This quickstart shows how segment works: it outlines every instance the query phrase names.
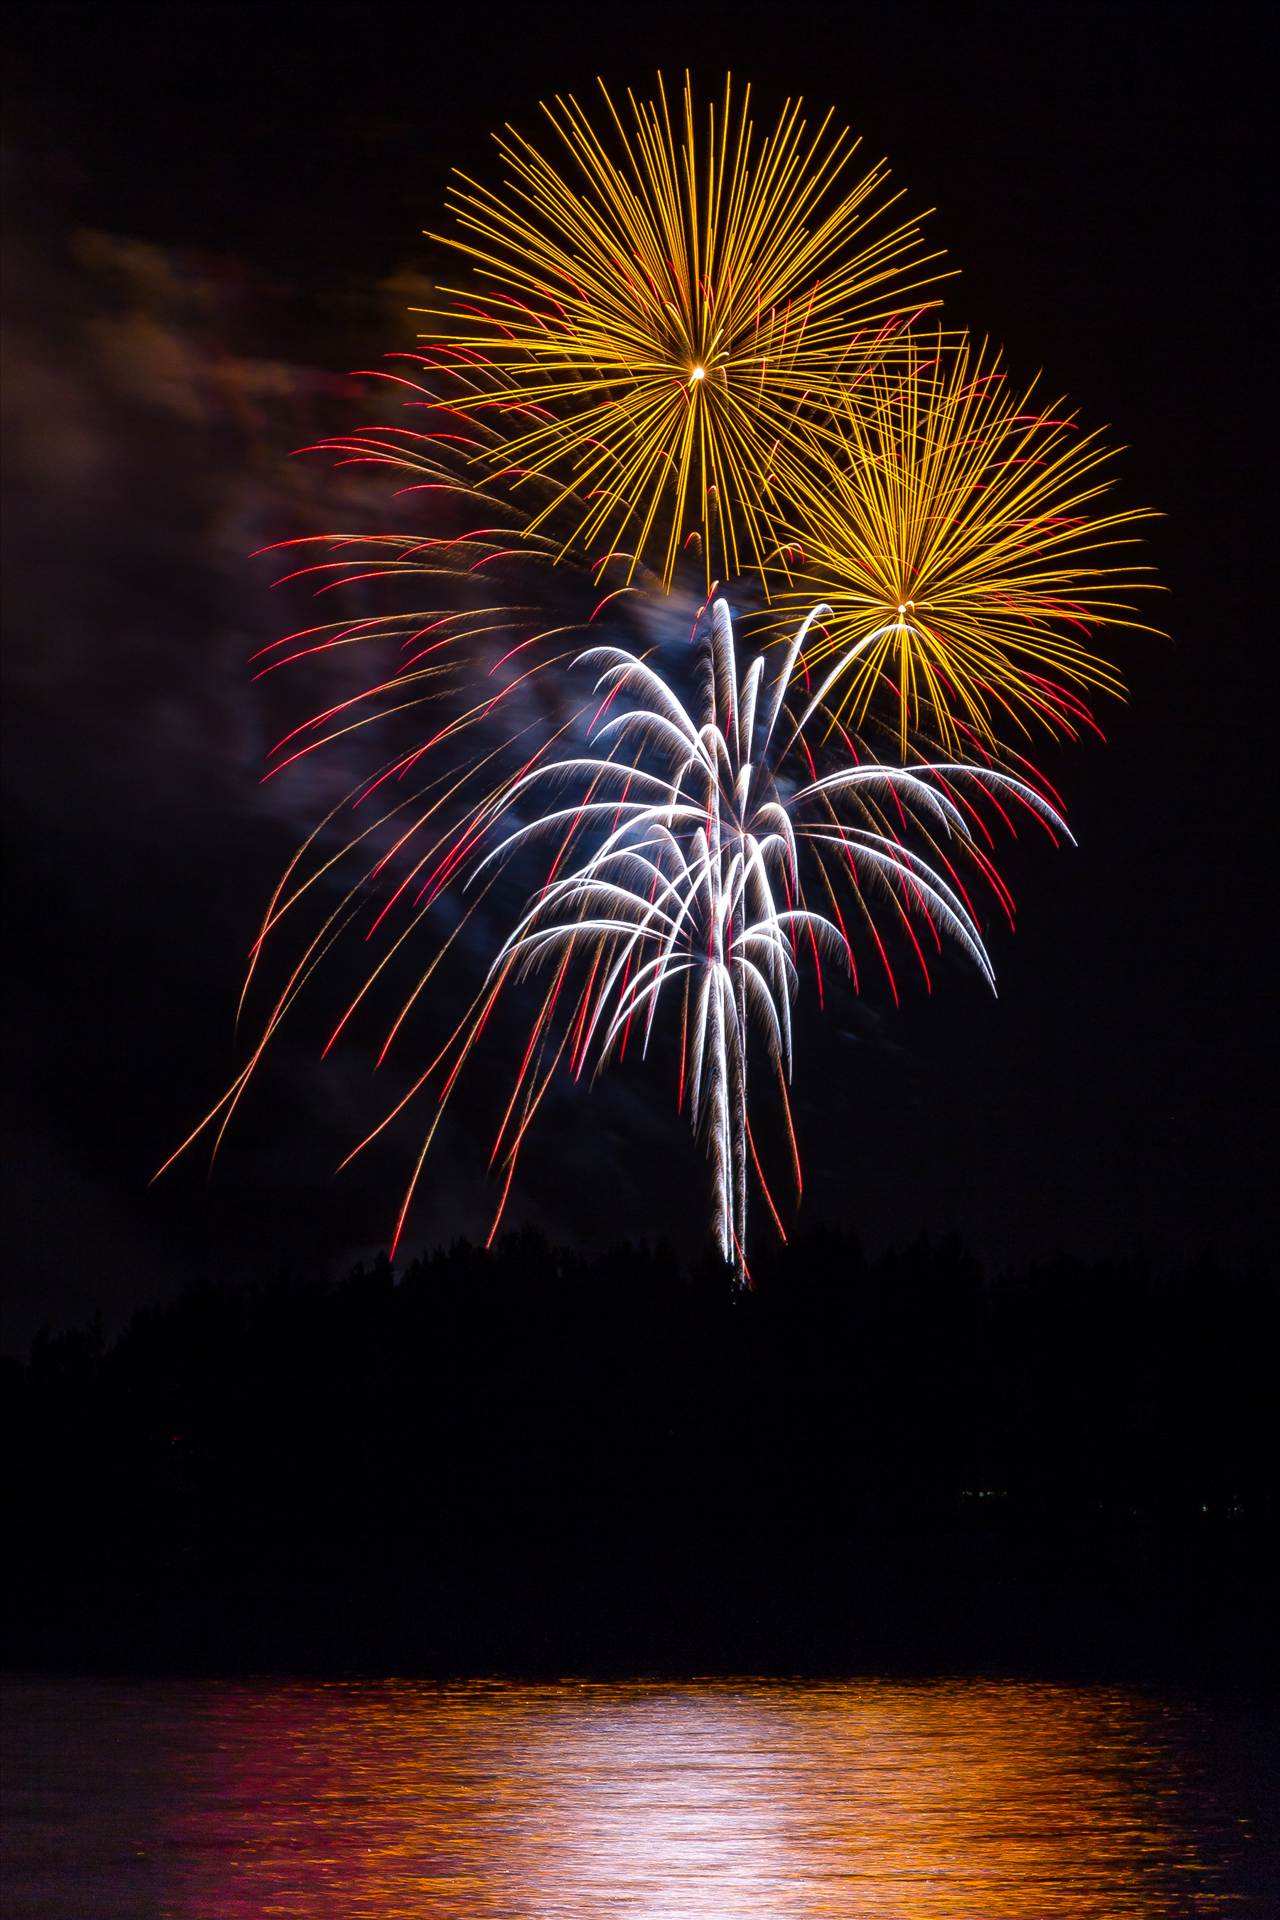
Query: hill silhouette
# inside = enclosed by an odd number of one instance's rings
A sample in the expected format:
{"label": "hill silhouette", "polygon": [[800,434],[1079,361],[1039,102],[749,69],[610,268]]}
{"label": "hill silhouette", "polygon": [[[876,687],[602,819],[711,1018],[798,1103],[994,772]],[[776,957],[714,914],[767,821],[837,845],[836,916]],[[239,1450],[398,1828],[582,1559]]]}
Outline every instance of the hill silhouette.
{"label": "hill silhouette", "polygon": [[1074,1671],[1230,1671],[1256,1668],[1275,1609],[1266,1570],[1276,1514],[1269,1412],[1276,1314],[1272,1282],[1198,1267],[1173,1278],[1125,1264],[985,1276],[957,1244],[920,1245],[868,1262],[852,1240],[813,1234],[761,1263],[754,1292],[734,1296],[717,1264],[685,1272],[664,1248],[627,1246],[587,1259],[523,1233],[486,1252],[462,1243],[394,1273],[384,1258],[333,1285],[298,1277],[201,1289],[136,1315],[113,1342],[94,1327],[38,1337],[27,1363],[7,1362],[4,1401],[10,1480],[9,1662],[123,1668],[463,1671],[811,1671],[999,1664]]}

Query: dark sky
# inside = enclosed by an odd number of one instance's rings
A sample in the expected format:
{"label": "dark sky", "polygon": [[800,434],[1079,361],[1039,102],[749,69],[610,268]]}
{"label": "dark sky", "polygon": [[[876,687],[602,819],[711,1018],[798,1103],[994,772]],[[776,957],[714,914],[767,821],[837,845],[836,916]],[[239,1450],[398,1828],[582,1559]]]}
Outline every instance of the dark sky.
{"label": "dark sky", "polygon": [[[1267,62],[1251,12],[1226,6],[746,6],[707,8],[106,7],[11,10],[7,106],[5,784],[8,1152],[6,1344],[100,1304],[107,1317],[203,1274],[346,1262],[387,1239],[414,1130],[354,1176],[329,1171],[353,1140],[356,1061],[321,1070],[313,1046],[282,1049],[211,1185],[198,1158],[150,1190],[147,1177],[227,1078],[239,969],[270,885],[310,818],[313,789],[257,786],[271,715],[244,662],[283,626],[249,550],[327,520],[326,474],[285,459],[298,443],[355,418],[345,371],[413,341],[407,309],[432,263],[420,229],[436,222],[449,167],[487,168],[487,133],[507,118],[530,127],[539,94],[692,69],[706,87],[750,77],[766,110],[791,90],[838,111],[892,167],[961,271],[947,308],[1124,444],[1123,496],[1162,511],[1149,536],[1170,638],[1121,642],[1132,703],[1105,716],[1110,743],[1054,762],[1081,846],[1073,853],[1019,848],[1005,864],[1020,903],[1017,937],[992,927],[999,1002],[958,966],[895,1011],[876,987],[821,1026],[806,1017],[796,1079],[808,1217],[856,1225],[873,1245],[954,1229],[995,1262],[1069,1253],[1255,1259],[1269,1240],[1270,948],[1265,921],[1270,835],[1261,786],[1271,747],[1260,682],[1274,522],[1263,525],[1262,443],[1270,383],[1260,81]],[[704,1178],[662,1086],[631,1080],[563,1108],[530,1155],[510,1215],[592,1243],[626,1231],[696,1237]],[[419,1204],[409,1248],[483,1226],[491,1192],[463,1129]]]}

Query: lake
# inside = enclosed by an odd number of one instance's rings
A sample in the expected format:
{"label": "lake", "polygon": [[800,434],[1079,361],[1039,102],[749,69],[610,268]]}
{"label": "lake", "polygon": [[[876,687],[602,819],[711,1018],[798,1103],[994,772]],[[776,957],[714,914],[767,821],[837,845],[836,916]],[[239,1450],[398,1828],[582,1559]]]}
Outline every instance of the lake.
{"label": "lake", "polygon": [[580,1920],[892,1915],[893,1920],[1154,1920],[1160,1916],[1275,1913],[1277,1721],[1255,1710],[1124,1688],[983,1680],[562,1684],[8,1679],[4,1684],[4,1910],[10,1920],[245,1920],[284,1915],[304,1920]]}

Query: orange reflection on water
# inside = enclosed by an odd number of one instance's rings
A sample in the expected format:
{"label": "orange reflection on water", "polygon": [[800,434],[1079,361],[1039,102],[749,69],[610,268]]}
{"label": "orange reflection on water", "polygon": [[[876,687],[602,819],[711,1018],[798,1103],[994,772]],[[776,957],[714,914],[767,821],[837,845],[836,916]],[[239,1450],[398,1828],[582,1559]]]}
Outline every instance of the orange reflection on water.
{"label": "orange reflection on water", "polygon": [[[1231,1888],[1243,1831],[1204,1784],[1192,1711],[1123,1691],[996,1681],[870,1682],[795,1686],[755,1681],[691,1685],[431,1686],[416,1683],[135,1685],[98,1690],[99,1774],[81,1725],[76,1820],[57,1855],[77,1881],[64,1892],[17,1848],[14,1913],[154,1913],[168,1920],[373,1920],[598,1920],[602,1915],[668,1920],[894,1915],[895,1920],[1095,1920],[1256,1911]],[[41,1737],[30,1737],[38,1798]]]}

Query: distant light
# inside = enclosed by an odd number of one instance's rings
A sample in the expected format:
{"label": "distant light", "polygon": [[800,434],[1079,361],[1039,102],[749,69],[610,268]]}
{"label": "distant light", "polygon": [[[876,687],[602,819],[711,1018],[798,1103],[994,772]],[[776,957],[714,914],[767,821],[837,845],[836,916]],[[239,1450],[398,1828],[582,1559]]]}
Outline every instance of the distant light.
{"label": "distant light", "polygon": [[702,365],[698,364],[693,367],[691,374],[691,382],[701,380],[705,378],[705,369]]}

